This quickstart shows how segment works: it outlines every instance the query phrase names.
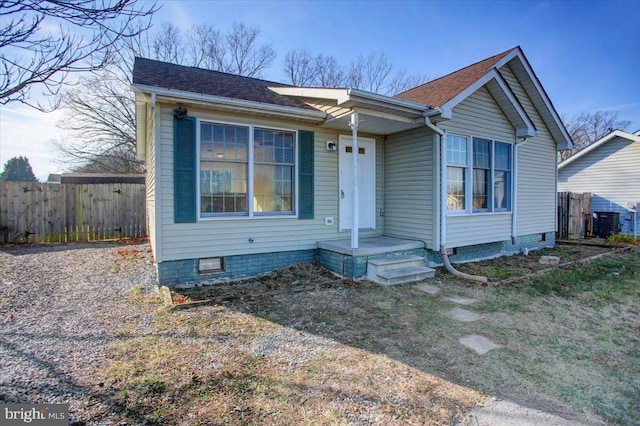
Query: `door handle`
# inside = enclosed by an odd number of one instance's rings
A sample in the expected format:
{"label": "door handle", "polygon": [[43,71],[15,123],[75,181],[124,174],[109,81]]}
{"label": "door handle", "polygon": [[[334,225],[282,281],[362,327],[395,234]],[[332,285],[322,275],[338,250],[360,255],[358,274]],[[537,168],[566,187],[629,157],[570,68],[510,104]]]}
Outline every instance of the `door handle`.
{"label": "door handle", "polygon": [[341,198],[344,199],[345,197],[344,190],[342,190],[340,191],[341,195]]}

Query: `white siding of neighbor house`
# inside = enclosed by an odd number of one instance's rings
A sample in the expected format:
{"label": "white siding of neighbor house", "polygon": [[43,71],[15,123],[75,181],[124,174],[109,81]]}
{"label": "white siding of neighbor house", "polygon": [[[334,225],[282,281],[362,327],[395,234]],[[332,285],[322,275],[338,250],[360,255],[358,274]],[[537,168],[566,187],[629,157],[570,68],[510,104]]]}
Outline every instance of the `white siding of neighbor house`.
{"label": "white siding of neighbor house", "polygon": [[[481,137],[511,144],[515,139],[515,130],[486,88],[482,87],[459,104],[453,108],[451,120],[443,122],[438,126],[450,133],[470,137]],[[446,241],[447,246],[451,248],[493,242],[508,240],[511,234],[511,213],[505,213],[452,213],[447,216]]]}
{"label": "white siding of neighbor house", "polygon": [[[338,231],[338,152],[326,150],[326,140],[338,141],[339,132],[289,121],[224,114],[190,107],[189,114],[200,119],[313,131],[315,139],[314,200],[315,208],[314,219],[302,220],[292,217],[241,219],[204,219],[194,223],[174,223],[173,170],[173,127],[172,106],[163,105],[160,123],[161,128],[159,145],[161,170],[156,175],[161,193],[161,205],[160,209],[162,233],[161,240],[162,258],[157,261],[166,261],[196,258],[310,249],[316,248],[317,241],[342,238],[349,239],[351,233]],[[383,142],[376,139],[376,211],[384,205],[383,194],[384,171],[383,166]],[[377,214],[376,230],[360,230],[360,237],[379,236],[384,232],[384,218]],[[324,222],[325,217],[334,217],[334,225],[326,226]],[[250,237],[255,242],[249,243]]]}
{"label": "white siding of neighbor house", "polygon": [[145,159],[146,176],[145,180],[146,186],[146,202],[147,222],[148,232],[153,253],[157,253],[156,229],[155,225],[156,215],[156,206],[155,181],[156,177],[155,172],[155,163],[156,159],[155,152],[155,147],[154,126],[155,118],[153,113],[148,114],[149,106],[145,112],[147,116],[146,122]]}
{"label": "white siding of neighbor house", "polygon": [[516,77],[508,64],[501,68],[500,72],[518,99],[527,114],[534,124],[539,134],[528,139],[525,145],[519,148],[518,181],[517,235],[528,235],[538,233],[551,232],[556,230],[557,214],[556,175],[557,165],[557,148],[549,130],[544,123],[540,115],[527,95],[521,83]]}
{"label": "white siding of neighbor house", "polygon": [[629,221],[632,217],[628,212],[629,206],[640,204],[640,142],[634,142],[628,139],[617,137],[610,140],[588,153],[558,170],[558,190],[563,192],[592,193],[591,208],[592,212],[599,211],[620,212],[620,221],[622,225],[622,232],[630,233],[633,229]]}
{"label": "white siding of neighbor house", "polygon": [[423,127],[389,136],[385,143],[385,204],[384,208],[385,226],[385,235],[400,238],[420,240],[425,242],[427,247],[432,248],[434,244],[436,223],[434,213],[434,188],[435,170],[433,142],[433,133],[427,127]]}

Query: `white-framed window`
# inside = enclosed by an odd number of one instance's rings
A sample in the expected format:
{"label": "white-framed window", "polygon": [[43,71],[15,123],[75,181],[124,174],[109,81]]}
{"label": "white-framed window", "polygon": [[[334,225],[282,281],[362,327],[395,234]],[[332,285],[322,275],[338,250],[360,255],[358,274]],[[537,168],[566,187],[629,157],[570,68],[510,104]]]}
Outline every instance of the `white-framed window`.
{"label": "white-framed window", "polygon": [[512,145],[507,143],[484,138],[447,134],[446,142],[447,162],[447,210],[453,213],[478,213],[507,212],[511,210],[512,184]]}
{"label": "white-framed window", "polygon": [[201,218],[215,217],[289,215],[295,215],[296,132],[292,130],[269,128],[259,126],[199,121],[199,205]]}
{"label": "white-framed window", "polygon": [[453,211],[460,211],[465,210],[466,202],[466,184],[467,178],[468,156],[467,152],[468,148],[468,138],[454,135],[447,135],[447,209]]}

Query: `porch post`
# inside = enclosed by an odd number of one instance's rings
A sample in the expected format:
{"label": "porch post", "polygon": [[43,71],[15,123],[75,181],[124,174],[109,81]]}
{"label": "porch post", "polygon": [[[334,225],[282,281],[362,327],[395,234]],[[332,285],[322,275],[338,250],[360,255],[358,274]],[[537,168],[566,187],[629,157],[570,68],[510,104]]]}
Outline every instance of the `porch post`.
{"label": "porch post", "polygon": [[359,154],[357,134],[358,126],[358,111],[352,111],[350,125],[352,131],[353,147],[352,145],[353,163],[353,216],[351,234],[351,249],[358,249],[359,229],[359,201],[358,178],[358,152]]}

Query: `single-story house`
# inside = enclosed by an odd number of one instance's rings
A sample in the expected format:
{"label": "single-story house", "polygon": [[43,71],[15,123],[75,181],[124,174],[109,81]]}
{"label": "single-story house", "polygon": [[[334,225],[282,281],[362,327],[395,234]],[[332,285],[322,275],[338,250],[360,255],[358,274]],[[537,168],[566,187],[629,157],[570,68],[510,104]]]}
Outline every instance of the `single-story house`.
{"label": "single-story house", "polygon": [[[359,279],[400,258],[442,264],[441,252],[453,262],[485,258],[554,245],[556,225],[557,150],[572,147],[571,139],[521,48],[516,47],[392,97],[350,88],[299,87],[136,57],[132,85],[136,100],[137,156],[146,163],[150,237],[160,283],[175,286],[199,280],[234,279],[263,273],[292,263],[316,261],[338,274]],[[393,283],[397,274],[380,278]],[[422,268],[414,263],[408,271]]]}
{"label": "single-story house", "polygon": [[[637,214],[640,203],[640,130],[634,133],[630,133],[616,129],[558,164],[558,189],[562,192],[591,193],[591,212],[597,222],[600,216],[606,217],[611,224],[608,228],[615,227],[612,231],[630,235],[638,235],[637,227],[640,221]],[[611,220],[612,216],[607,213],[616,213],[615,221]]]}

